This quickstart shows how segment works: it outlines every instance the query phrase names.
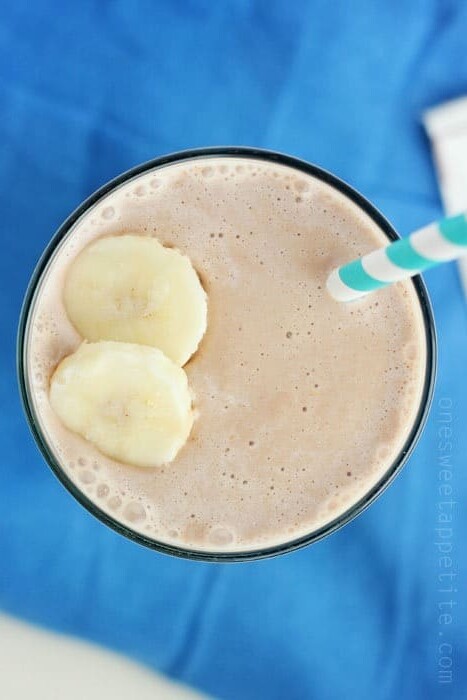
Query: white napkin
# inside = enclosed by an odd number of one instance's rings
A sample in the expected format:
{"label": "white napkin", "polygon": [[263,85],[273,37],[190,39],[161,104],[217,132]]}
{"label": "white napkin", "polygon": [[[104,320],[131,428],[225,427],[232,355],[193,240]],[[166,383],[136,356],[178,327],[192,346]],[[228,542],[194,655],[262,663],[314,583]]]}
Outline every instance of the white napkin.
{"label": "white napkin", "polygon": [[[444,103],[425,112],[422,116],[424,125],[431,140],[440,190],[445,210],[448,215],[456,214],[467,210],[467,96]],[[467,256],[459,260],[458,267],[466,299],[467,299]]]}

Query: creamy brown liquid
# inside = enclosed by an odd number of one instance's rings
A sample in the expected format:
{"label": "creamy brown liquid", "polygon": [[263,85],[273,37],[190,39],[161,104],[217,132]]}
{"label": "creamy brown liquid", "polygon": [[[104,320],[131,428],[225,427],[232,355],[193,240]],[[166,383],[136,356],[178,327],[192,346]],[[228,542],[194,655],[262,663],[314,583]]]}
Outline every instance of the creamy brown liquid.
{"label": "creamy brown liquid", "polygon": [[[33,306],[29,342],[29,373],[34,402],[47,440],[67,474],[92,501],[128,526],[154,539],[189,548],[214,551],[248,550],[279,544],[307,534],[345,511],[379,480],[397,457],[414,423],[420,401],[426,366],[426,345],[420,305],[411,282],[402,282],[349,304],[335,302],[324,289],[327,276],[333,268],[388,242],[374,222],[346,197],[324,183],[291,168],[252,159],[216,157],[170,165],[131,180],[93,207],[75,226],[53,256]],[[134,468],[105,458],[88,442],[64,428],[48,404],[49,379],[59,360],[76,349],[82,340],[69,322],[62,301],[63,281],[70,261],[86,244],[98,237],[125,233],[155,236],[164,244],[176,246],[191,259],[208,294],[208,329],[198,351],[185,368],[194,394],[198,417],[189,440],[172,464],[153,469]]]}

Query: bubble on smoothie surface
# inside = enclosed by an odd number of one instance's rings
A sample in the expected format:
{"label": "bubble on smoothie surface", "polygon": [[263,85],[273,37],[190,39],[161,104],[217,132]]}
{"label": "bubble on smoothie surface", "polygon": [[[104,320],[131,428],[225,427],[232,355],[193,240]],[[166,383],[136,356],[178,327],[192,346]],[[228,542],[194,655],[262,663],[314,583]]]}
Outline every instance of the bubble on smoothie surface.
{"label": "bubble on smoothie surface", "polygon": [[142,504],[134,501],[127,504],[123,510],[123,515],[129,522],[136,523],[144,521],[146,518],[146,512]]}

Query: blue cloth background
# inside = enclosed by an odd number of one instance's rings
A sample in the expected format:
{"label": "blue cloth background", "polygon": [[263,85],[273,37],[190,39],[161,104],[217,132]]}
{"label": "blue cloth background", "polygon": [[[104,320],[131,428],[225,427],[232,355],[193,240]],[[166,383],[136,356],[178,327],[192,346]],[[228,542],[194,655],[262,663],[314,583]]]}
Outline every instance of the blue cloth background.
{"label": "blue cloth background", "polygon": [[[235,700],[433,699],[466,697],[467,674],[466,603],[467,550],[464,545],[467,530],[465,457],[467,453],[466,313],[454,264],[426,275],[434,304],[440,340],[439,378],[431,417],[418,450],[396,483],[363,515],[332,537],[303,551],[268,561],[239,565],[209,565],[173,559],[147,551],[106,529],[75,503],[45,467],[21,415],[14,370],[15,332],[22,296],[36,259],[60,222],[89,193],[116,174],[151,157],[187,147],[218,144],[247,144],[282,150],[320,164],[352,183],[381,208],[403,234],[442,215],[428,144],[419,122],[422,109],[467,91],[467,4],[461,0],[357,0],[350,2],[266,0],[191,0],[63,2],[14,0],[0,9],[0,210],[1,216],[0,477],[0,608],[29,620],[102,643],[219,697]],[[435,547],[438,503],[440,400],[452,400],[453,424],[453,569],[456,592],[440,593],[442,567]],[[439,664],[448,664],[440,641],[452,644],[453,683],[439,684]],[[439,622],[440,602],[454,600],[451,624]]]}

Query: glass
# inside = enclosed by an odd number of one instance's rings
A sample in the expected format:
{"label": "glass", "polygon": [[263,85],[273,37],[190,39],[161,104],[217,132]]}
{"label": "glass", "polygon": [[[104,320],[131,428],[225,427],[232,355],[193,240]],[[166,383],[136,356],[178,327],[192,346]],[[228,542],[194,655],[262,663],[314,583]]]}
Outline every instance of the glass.
{"label": "glass", "polygon": [[313,176],[333,187],[360,207],[379,227],[390,241],[400,238],[395,230],[376,208],[358,192],[337,177],[314,165],[286,155],[266,150],[242,147],[216,147],[183,151],[151,160],[122,174],[100,188],[79,206],[60,227],[46,248],[33,273],[25,297],[19,323],[17,349],[17,367],[20,391],[25,412],[31,431],[49,467],[77,501],[102,522],[133,541],[164,553],[190,559],[217,562],[228,562],[252,560],[283,554],[315,542],[334,532],[357,516],[375,500],[399,473],[413,451],[423,430],[428,415],[434,388],[436,369],[436,335],[431,306],[425,285],[420,276],[414,277],[412,281],[421,306],[425,329],[426,347],[426,374],[419,409],[413,426],[397,458],[379,481],[359,500],[339,516],[305,536],[278,545],[250,551],[222,552],[197,551],[167,544],[139,533],[102,510],[83,493],[67,475],[49,447],[34,408],[27,370],[27,352],[30,316],[41,280],[57,247],[77,221],[92,207],[113,190],[130,180],[148,171],[186,160],[214,157],[234,157],[263,160],[284,165]]}

